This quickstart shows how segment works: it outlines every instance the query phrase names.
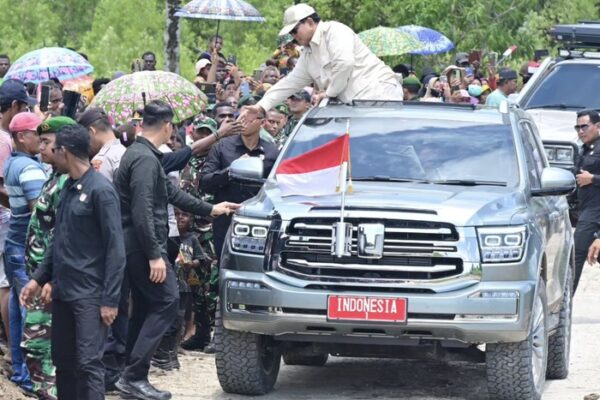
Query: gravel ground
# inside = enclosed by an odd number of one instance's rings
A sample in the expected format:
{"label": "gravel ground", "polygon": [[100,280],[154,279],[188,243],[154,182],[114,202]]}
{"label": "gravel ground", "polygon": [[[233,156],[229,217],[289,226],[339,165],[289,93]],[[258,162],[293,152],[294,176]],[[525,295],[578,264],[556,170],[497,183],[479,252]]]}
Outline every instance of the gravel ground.
{"label": "gravel ground", "polygon": [[[296,367],[283,365],[274,392],[262,397],[266,400],[277,399],[293,400],[298,399],[340,400],[345,399],[366,399],[455,400],[486,400],[485,365],[461,362],[423,361],[412,361],[389,359],[378,359],[340,358],[332,357],[325,367]],[[600,323],[600,267],[586,268],[575,299],[573,333],[570,376],[567,380],[547,382],[543,400],[571,400],[594,399],[593,393],[600,393],[600,366],[598,362],[597,342]],[[182,367],[179,371],[164,373],[153,371],[150,380],[160,388],[172,391],[174,400],[241,399],[246,397],[225,394],[221,391],[216,375],[213,356],[195,352],[187,352],[181,356]],[[19,400],[26,399],[12,384],[8,383],[5,376],[0,375],[0,400]],[[118,399],[119,395],[109,394],[108,399]]]}

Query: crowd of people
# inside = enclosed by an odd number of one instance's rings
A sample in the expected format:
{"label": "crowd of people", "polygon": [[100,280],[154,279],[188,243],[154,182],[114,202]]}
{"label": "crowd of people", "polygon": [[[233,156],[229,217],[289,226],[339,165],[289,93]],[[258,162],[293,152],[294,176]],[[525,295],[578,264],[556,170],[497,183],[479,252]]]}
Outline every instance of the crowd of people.
{"label": "crowd of people", "polygon": [[[456,55],[454,64],[439,73],[427,67],[418,75],[410,65],[387,66],[376,57],[349,27],[337,22],[323,22],[313,8],[303,3],[286,10],[276,52],[250,75],[223,54],[223,37],[213,36],[197,61],[194,82],[207,95],[208,103],[200,114],[174,125],[174,111],[169,104],[155,99],[136,111],[128,123],[117,126],[104,110],[81,103],[74,119],[64,115],[62,82],[55,79],[43,84],[50,87],[47,111],[41,112],[34,84],[3,78],[10,66],[9,56],[0,55],[0,222],[0,299],[5,357],[12,365],[12,382],[43,399],[102,399],[105,392],[116,389],[136,399],[167,399],[172,396],[147,382],[150,365],[166,370],[179,369],[179,350],[215,352],[212,330],[218,296],[219,257],[234,210],[260,190],[229,178],[229,165],[239,158],[260,157],[268,175],[282,146],[303,116],[324,98],[336,98],[346,103],[357,98],[497,105],[516,90],[517,71],[488,69],[464,52]],[[132,63],[132,73],[156,70],[156,55],[149,51]],[[112,79],[98,77],[92,85],[94,96]]]}

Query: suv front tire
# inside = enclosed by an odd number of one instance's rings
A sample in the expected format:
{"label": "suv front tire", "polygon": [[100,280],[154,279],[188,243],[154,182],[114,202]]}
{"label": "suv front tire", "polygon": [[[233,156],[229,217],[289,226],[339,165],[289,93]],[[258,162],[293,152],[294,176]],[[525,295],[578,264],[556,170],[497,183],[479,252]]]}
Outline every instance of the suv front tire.
{"label": "suv front tire", "polygon": [[506,400],[540,400],[542,395],[546,376],[546,369],[548,357],[548,315],[546,295],[546,288],[544,282],[540,277],[532,312],[529,335],[523,342],[487,344],[486,349],[487,384],[491,399]]}

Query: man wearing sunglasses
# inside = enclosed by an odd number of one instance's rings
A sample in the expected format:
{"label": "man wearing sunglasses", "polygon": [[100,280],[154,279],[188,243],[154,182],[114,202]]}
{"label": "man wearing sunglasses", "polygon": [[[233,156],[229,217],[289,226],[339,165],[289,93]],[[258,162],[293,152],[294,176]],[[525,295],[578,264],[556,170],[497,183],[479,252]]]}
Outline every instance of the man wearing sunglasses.
{"label": "man wearing sunglasses", "polygon": [[[575,241],[575,263],[574,292],[577,287],[587,255],[592,264],[596,262],[600,245],[600,139],[600,114],[594,110],[582,110],[577,115],[577,123],[574,128],[583,144],[576,167],[577,191],[579,210],[579,216],[574,237]],[[588,249],[590,249],[590,255],[588,256]]]}
{"label": "man wearing sunglasses", "polygon": [[322,22],[314,8],[306,4],[297,4],[286,9],[283,20],[284,26],[279,35],[291,34],[296,42],[305,47],[293,71],[271,88],[257,105],[246,108],[242,115],[242,120],[250,120],[261,112],[269,110],[306,86],[315,84],[320,93],[313,98],[314,104],[325,98],[337,98],[347,104],[355,99],[370,100],[403,100],[403,91],[392,70],[367,48],[355,32],[346,25],[334,21]]}

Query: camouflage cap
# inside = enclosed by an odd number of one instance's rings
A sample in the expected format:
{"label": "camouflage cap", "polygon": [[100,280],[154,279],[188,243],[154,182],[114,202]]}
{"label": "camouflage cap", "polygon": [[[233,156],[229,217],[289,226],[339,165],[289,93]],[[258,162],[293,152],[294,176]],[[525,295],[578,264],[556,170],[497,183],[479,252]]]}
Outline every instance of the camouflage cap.
{"label": "camouflage cap", "polygon": [[193,124],[194,130],[198,130],[204,128],[209,129],[211,133],[216,133],[217,131],[217,123],[214,119],[207,117],[199,117],[194,120]]}
{"label": "camouflage cap", "polygon": [[56,117],[52,117],[42,123],[38,126],[37,131],[38,135],[49,133],[56,133],[63,127],[67,125],[72,125],[76,124],[76,121],[69,117],[63,116],[58,116]]}
{"label": "camouflage cap", "polygon": [[280,103],[275,106],[273,108],[282,114],[288,116],[290,115],[290,111],[288,106],[284,103]]}

